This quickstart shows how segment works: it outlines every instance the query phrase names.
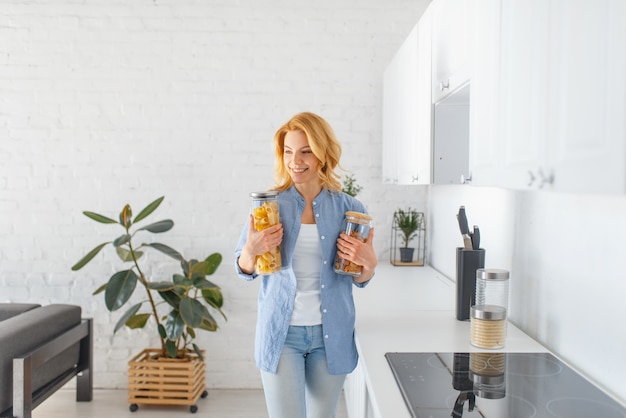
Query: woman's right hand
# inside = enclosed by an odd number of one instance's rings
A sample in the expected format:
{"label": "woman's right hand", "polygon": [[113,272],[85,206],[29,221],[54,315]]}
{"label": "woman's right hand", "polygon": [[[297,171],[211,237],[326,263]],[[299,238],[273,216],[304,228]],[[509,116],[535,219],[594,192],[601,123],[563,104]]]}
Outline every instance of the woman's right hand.
{"label": "woman's right hand", "polygon": [[247,239],[242,249],[242,252],[238,260],[239,266],[244,273],[253,274],[255,267],[254,263],[257,256],[265,253],[275,248],[281,244],[283,236],[283,228],[281,223],[272,226],[261,231],[257,231],[254,227],[254,220],[252,215],[250,215]]}

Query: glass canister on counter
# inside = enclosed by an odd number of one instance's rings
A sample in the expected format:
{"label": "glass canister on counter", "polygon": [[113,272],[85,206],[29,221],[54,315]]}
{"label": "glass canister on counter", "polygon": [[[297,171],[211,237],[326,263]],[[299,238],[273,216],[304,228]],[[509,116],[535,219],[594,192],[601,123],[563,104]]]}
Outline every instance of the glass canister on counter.
{"label": "glass canister on counter", "polygon": [[[252,212],[254,220],[254,227],[256,231],[261,231],[279,223],[279,208],[277,198],[279,193],[275,191],[268,191],[264,192],[254,192],[249,194],[252,200]],[[281,259],[280,246],[277,247],[257,257],[255,261],[255,269],[257,274],[264,275],[275,273],[281,269]]]}
{"label": "glass canister on counter", "polygon": [[503,348],[505,343],[509,293],[509,271],[500,269],[480,268],[476,272],[475,305],[470,309],[471,331],[471,344],[478,347],[483,348],[494,349]]}
{"label": "glass canister on counter", "polygon": [[[372,217],[369,215],[364,213],[353,211],[346,212],[342,230],[346,234],[363,242],[367,241],[371,227]],[[338,250],[334,262],[334,268],[335,272],[358,277],[362,272],[362,266],[358,265],[343,258]]]}
{"label": "glass canister on counter", "polygon": [[509,288],[509,271],[501,269],[487,268],[479,268],[476,271],[475,305],[493,305],[500,306],[508,310]]}
{"label": "glass canister on counter", "polygon": [[500,306],[492,305],[473,305],[470,309],[471,332],[470,343],[476,347],[488,349],[498,349],[504,347],[506,334],[506,322],[507,320],[506,309]]}

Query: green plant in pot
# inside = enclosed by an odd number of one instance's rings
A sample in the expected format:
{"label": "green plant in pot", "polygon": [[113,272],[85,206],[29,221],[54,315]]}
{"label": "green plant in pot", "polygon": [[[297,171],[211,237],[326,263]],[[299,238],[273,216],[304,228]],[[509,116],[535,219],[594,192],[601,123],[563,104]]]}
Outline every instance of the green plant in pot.
{"label": "green plant in pot", "polygon": [[353,197],[356,197],[358,193],[362,191],[363,187],[358,184],[356,178],[352,175],[346,175],[343,182],[342,187],[342,191],[347,194]]}
{"label": "green plant in pot", "polygon": [[[149,233],[160,234],[172,229],[174,222],[168,219],[155,222],[138,228],[138,223],[153,213],[165,199],[161,196],[147,206],[133,218],[132,208],[127,204],[120,213],[118,221],[93,212],[82,212],[90,219],[105,224],[116,224],[122,228],[122,233],[113,240],[98,245],[72,267],[73,272],[79,270],[92,260],[105,246],[112,245],[125,267],[112,275],[107,282],[95,291],[94,295],[104,292],[104,297],[107,309],[113,313],[128,303],[136,289],[141,288],[145,293],[145,299],[131,306],[121,317],[114,328],[114,333],[125,326],[134,329],[140,329],[145,327],[152,316],[161,345],[161,357],[183,358],[194,351],[199,358],[203,359],[202,352],[194,342],[196,330],[215,331],[219,328],[209,309],[218,312],[227,320],[222,310],[223,300],[221,288],[206,278],[216,271],[222,260],[221,254],[213,253],[201,261],[193,259],[187,260],[177,251],[166,245],[154,242],[136,245],[134,240],[139,233]],[[145,275],[140,262],[144,257],[144,251],[150,249],[154,250],[180,261],[181,271],[175,274],[168,280],[151,280]]]}
{"label": "green plant in pot", "polygon": [[412,261],[415,248],[409,247],[409,243],[416,237],[422,221],[422,213],[409,207],[406,211],[400,208],[394,212],[394,220],[395,226],[401,231],[403,245],[400,249],[400,262],[410,262]]}

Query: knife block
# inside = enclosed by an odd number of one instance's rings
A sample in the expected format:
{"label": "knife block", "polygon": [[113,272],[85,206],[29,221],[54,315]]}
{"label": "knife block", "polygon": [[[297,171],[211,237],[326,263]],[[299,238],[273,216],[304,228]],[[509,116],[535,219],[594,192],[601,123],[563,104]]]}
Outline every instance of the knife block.
{"label": "knife block", "polygon": [[476,274],[476,270],[480,268],[484,268],[485,262],[485,249],[471,250],[458,247],[456,249],[456,316],[458,320],[463,321],[470,319],[470,309],[475,303]]}

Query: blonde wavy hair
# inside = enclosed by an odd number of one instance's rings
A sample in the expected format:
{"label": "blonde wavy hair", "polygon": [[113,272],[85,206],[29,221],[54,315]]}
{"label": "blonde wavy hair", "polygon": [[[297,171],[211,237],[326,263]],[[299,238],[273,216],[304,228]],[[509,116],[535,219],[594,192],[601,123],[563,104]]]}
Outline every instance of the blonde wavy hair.
{"label": "blonde wavy hair", "polygon": [[317,173],[324,188],[341,192],[340,176],[335,172],[336,168],[341,169],[339,162],[342,150],[340,145],[331,126],[322,117],[310,112],[303,112],[295,115],[276,131],[274,136],[275,168],[276,190],[282,191],[288,189],[293,183],[292,179],[284,164],[284,140],[287,132],[297,130],[303,132],[313,153],[320,163]]}

